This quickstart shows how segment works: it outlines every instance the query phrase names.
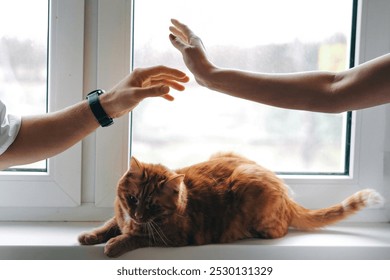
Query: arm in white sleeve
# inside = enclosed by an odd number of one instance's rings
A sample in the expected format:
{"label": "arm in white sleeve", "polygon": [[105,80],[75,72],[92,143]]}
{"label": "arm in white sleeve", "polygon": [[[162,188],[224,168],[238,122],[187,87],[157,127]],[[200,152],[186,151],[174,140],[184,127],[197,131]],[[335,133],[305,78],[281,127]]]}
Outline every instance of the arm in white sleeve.
{"label": "arm in white sleeve", "polygon": [[14,141],[19,131],[21,124],[21,117],[19,116],[11,115],[7,114],[6,107],[0,100],[0,155],[3,154]]}

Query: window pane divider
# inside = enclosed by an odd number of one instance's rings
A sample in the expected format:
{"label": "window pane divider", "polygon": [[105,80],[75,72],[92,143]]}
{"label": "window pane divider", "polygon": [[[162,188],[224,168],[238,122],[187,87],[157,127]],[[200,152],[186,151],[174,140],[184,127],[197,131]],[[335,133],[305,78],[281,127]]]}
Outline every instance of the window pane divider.
{"label": "window pane divider", "polygon": [[[131,50],[130,35],[131,1],[125,0],[115,1],[115,6],[109,1],[100,0],[98,7],[98,35],[97,74],[97,87],[108,90],[123,78],[130,73],[130,56]],[[99,128],[96,133],[95,191],[95,205],[98,207],[113,207],[115,195],[115,189],[117,182],[128,167],[129,151],[129,120],[130,116],[125,116],[119,119],[115,119],[114,125],[104,128]]]}

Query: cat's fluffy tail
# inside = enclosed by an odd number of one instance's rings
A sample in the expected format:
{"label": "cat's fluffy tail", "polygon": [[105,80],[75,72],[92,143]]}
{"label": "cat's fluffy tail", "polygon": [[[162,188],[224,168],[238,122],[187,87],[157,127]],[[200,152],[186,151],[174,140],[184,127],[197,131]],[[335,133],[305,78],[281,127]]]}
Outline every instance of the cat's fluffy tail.
{"label": "cat's fluffy tail", "polygon": [[382,196],[374,190],[370,189],[364,189],[350,196],[339,204],[326,208],[315,210],[310,210],[305,208],[294,202],[292,202],[293,214],[291,226],[299,229],[310,230],[323,227],[340,221],[366,207],[379,207],[384,204],[384,200]]}

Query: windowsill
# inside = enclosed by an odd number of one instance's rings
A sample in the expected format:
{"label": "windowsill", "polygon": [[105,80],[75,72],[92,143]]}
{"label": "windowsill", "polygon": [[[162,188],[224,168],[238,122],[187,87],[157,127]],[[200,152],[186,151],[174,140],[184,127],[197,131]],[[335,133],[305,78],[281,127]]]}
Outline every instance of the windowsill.
{"label": "windowsill", "polygon": [[[136,250],[123,255],[120,259],[275,259],[390,259],[390,223],[345,223],[314,232],[300,232],[293,230],[284,238],[271,240],[251,239],[228,244],[173,248],[145,248]],[[108,259],[103,253],[103,245],[91,246],[80,246],[77,242],[77,236],[82,232],[102,224],[89,222],[0,222],[0,259],[38,259],[42,260],[51,259]]]}

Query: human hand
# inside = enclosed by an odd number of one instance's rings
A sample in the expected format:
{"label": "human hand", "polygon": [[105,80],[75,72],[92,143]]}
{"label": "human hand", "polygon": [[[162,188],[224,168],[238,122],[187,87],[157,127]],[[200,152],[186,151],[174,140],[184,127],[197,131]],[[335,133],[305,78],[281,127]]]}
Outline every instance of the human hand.
{"label": "human hand", "polygon": [[207,86],[208,79],[210,74],[212,70],[216,68],[208,59],[204,46],[201,39],[193,33],[193,31],[187,26],[175,19],[172,19],[171,21],[173,25],[169,28],[172,33],[169,36],[170,40],[174,47],[178,49],[182,53],[184,61],[189,70],[192,72],[196,80],[200,85]]}
{"label": "human hand", "polygon": [[182,91],[186,88],[181,84],[190,81],[187,75],[179,70],[163,66],[154,66],[154,67],[134,69],[131,73],[109,91],[107,93],[100,96],[100,101],[107,114],[112,118],[118,118],[131,111],[144,99],[148,97],[162,97],[170,101],[175,100],[169,93],[171,88]]}

